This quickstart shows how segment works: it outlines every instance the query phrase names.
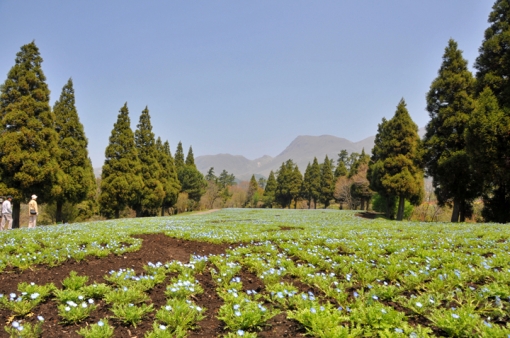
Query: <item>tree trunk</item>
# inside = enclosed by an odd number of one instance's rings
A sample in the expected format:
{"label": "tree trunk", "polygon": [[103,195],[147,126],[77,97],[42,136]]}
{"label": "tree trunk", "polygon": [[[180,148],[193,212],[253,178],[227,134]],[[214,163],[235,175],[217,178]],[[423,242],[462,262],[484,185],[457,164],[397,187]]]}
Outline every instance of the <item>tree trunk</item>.
{"label": "tree trunk", "polygon": [[365,203],[364,199],[361,199],[361,205],[360,209],[362,212],[365,208]]}
{"label": "tree trunk", "polygon": [[389,219],[391,219],[392,214],[390,197],[388,196],[386,196],[386,217]]}
{"label": "tree trunk", "polygon": [[12,224],[12,228],[19,228],[20,226],[20,213],[21,209],[20,202],[17,201],[12,203],[12,217],[13,219]]}
{"label": "tree trunk", "polygon": [[399,201],[399,203],[397,215],[397,219],[398,221],[402,221],[403,220],[404,212],[405,202],[405,198],[402,196],[400,196]]}
{"label": "tree trunk", "polygon": [[61,201],[57,201],[56,204],[56,214],[55,216],[57,225],[59,223],[62,223],[62,210],[63,202]]}
{"label": "tree trunk", "polygon": [[458,199],[454,199],[453,206],[452,214],[451,218],[451,222],[458,222],[459,218],[460,204],[462,203],[459,203]]}
{"label": "tree trunk", "polygon": [[163,204],[161,207],[161,216],[163,217],[165,214],[165,207]]}
{"label": "tree trunk", "polygon": [[466,218],[467,205],[465,201],[462,201],[460,204],[459,217],[459,221],[461,222],[465,222]]}
{"label": "tree trunk", "polygon": [[120,211],[121,210],[117,209],[115,211],[115,218],[118,219],[120,218]]}

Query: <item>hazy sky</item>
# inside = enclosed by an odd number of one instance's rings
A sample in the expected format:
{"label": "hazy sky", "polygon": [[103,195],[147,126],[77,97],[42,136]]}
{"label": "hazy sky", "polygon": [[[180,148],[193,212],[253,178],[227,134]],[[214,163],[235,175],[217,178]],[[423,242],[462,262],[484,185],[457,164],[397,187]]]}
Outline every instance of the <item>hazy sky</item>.
{"label": "hazy sky", "polygon": [[266,154],[276,156],[298,135],[333,135],[356,141],[375,134],[382,117],[392,118],[400,98],[406,99],[410,114],[419,127],[425,126],[429,119],[425,106],[425,95],[440,66],[449,37],[455,39],[472,68],[482,41],[493,0],[305,1],[212,1],[68,1],[32,0],[16,1],[0,0],[0,83],[4,82],[21,46],[35,40],[44,60],[43,67],[51,93],[51,105],[59,98],[61,90],[69,78],[73,78],[78,112],[89,141],[89,151],[94,167],[102,166],[109,137],[120,108],[127,101],[133,129],[137,126],[141,111],[148,105],[155,135],[169,141],[173,153],[180,140],[186,151],[192,144],[195,156],[229,153],[254,159]]}

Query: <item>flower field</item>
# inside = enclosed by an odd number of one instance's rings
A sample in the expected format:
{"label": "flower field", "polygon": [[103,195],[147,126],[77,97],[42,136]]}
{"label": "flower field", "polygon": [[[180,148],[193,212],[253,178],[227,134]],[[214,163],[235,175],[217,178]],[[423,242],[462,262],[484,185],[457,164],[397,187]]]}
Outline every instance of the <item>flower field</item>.
{"label": "flower field", "polygon": [[356,217],[355,212],[332,210],[282,210],[226,209],[211,214],[106,221],[0,232],[0,337],[337,337],[510,337],[510,275],[509,250],[510,226],[498,224],[467,224],[396,222]]}

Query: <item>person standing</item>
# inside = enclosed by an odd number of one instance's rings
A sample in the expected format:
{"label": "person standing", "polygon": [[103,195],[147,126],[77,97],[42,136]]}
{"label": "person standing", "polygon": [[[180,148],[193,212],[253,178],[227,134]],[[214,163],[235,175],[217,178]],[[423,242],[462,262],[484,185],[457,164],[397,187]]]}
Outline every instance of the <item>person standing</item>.
{"label": "person standing", "polygon": [[8,230],[12,229],[12,207],[11,203],[12,199],[12,196],[7,196],[6,200],[2,203],[2,218],[0,226],[1,230]]}
{"label": "person standing", "polygon": [[28,205],[29,209],[29,221],[28,228],[34,228],[36,227],[36,223],[38,212],[38,208],[37,203],[36,201],[37,197],[35,194],[30,197],[32,198]]}

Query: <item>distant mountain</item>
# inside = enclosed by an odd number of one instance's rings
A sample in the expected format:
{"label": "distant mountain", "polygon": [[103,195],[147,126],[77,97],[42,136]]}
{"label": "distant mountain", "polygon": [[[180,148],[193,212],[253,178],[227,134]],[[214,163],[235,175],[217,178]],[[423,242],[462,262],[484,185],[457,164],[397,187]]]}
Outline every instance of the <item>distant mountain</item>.
{"label": "distant mountain", "polygon": [[252,174],[262,175],[267,178],[271,170],[276,171],[281,165],[284,162],[291,158],[297,165],[303,174],[308,162],[312,162],[315,156],[321,164],[327,154],[329,158],[336,160],[340,151],[345,148],[349,153],[354,152],[360,153],[364,147],[366,152],[370,154],[374,141],[375,137],[373,136],[358,142],[352,142],[346,139],[328,135],[321,136],[299,136],[290,143],[280,154],[273,158],[267,155],[254,160],[249,160],[243,156],[237,155],[224,154],[201,156],[196,157],[195,162],[199,170],[205,174],[212,166],[217,176],[223,169],[233,174],[240,180],[249,180]]}
{"label": "distant mountain", "polygon": [[[353,142],[346,139],[329,135],[313,136],[305,136],[297,136],[280,154],[273,158],[267,155],[254,160],[250,160],[240,155],[221,154],[215,155],[198,156],[194,159],[197,167],[204,175],[212,166],[216,175],[219,175],[223,169],[235,175],[236,178],[242,180],[249,180],[253,174],[263,176],[267,178],[271,170],[277,171],[281,164],[291,158],[297,164],[302,174],[303,174],[309,162],[313,162],[315,156],[321,164],[327,154],[330,159],[337,160],[339,152],[344,149],[350,153],[355,152],[361,153],[364,148],[366,153],[370,155],[374,144],[375,136],[369,137],[357,142]],[[421,128],[419,132],[420,137],[424,137],[425,129]]]}
{"label": "distant mountain", "polygon": [[[267,178],[271,170],[277,171],[281,164],[291,158],[297,164],[302,174],[304,174],[307,164],[312,162],[315,156],[321,164],[327,154],[330,159],[337,160],[339,152],[344,149],[350,153],[355,152],[361,153],[364,148],[366,153],[370,155],[374,144],[375,136],[371,136],[355,143],[343,138],[329,135],[313,136],[297,136],[281,153],[274,158],[268,155],[252,160],[240,155],[223,154],[199,156],[195,158],[195,163],[200,172],[205,175],[212,166],[217,177],[225,169],[229,174],[233,174],[237,179],[242,181],[249,180],[254,173],[256,177],[263,176]],[[101,175],[101,168],[95,168],[94,171],[97,177]],[[425,133],[425,128],[420,128],[419,133],[421,138]]]}

